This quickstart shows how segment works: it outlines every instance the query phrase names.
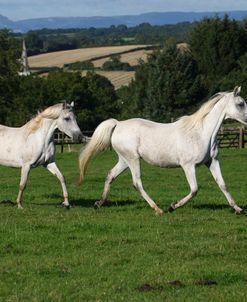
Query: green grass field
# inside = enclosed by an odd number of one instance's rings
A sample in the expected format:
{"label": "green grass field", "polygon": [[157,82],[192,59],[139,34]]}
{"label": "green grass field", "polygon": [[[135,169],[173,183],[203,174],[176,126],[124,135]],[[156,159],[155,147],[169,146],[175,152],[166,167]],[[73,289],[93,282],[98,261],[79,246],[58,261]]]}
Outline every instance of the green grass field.
{"label": "green grass field", "polygon": [[[78,153],[57,154],[57,162],[66,177],[72,206],[71,210],[56,207],[62,200],[61,188],[57,180],[43,168],[38,168],[31,171],[27,188],[24,195],[24,211],[7,204],[0,203],[0,301],[149,301],[247,301],[247,215],[236,216],[230,208],[205,166],[198,168],[199,193],[189,204],[171,214],[167,213],[160,217],[155,216],[153,211],[134,189],[132,185],[129,172],[124,173],[113,183],[108,204],[99,210],[94,210],[93,203],[100,197],[106,173],[117,160],[113,152],[108,152],[95,158],[90,165],[84,186],[79,188],[75,185],[78,175],[77,161]],[[162,209],[167,209],[170,203],[183,197],[189,190],[182,169],[161,169],[142,164],[144,187]],[[247,150],[221,150],[220,155],[223,175],[231,193],[242,207],[247,208]],[[0,200],[15,200],[17,194],[20,170],[0,167]]]}

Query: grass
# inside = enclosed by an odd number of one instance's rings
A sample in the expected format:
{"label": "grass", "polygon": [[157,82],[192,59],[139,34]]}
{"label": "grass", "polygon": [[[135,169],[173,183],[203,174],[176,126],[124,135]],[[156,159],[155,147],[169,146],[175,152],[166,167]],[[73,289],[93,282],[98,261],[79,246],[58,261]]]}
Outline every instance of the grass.
{"label": "grass", "polygon": [[[44,169],[38,168],[31,171],[24,202],[25,209],[21,211],[12,206],[0,204],[0,301],[245,301],[247,293],[246,251],[247,247],[247,217],[235,215],[229,207],[223,195],[216,186],[205,166],[198,169],[198,179],[200,190],[196,198],[184,207],[171,214],[156,217],[147,204],[132,187],[129,172],[124,173],[113,183],[108,204],[97,211],[93,209],[93,203],[100,197],[106,172],[116,163],[116,157],[112,152],[108,152],[94,159],[90,165],[84,186],[79,188],[75,184],[78,175],[77,166],[78,152],[57,154],[57,162],[67,179],[72,207],[69,211],[55,206],[62,200],[60,187],[57,180]],[[161,208],[167,209],[172,201],[179,199],[187,193],[188,189],[183,172],[179,169],[163,169],[152,167],[143,163],[143,181],[147,191]],[[246,174],[247,150],[221,150],[221,161],[223,174],[231,192],[241,206],[246,207]],[[15,200],[18,189],[19,170],[1,167],[0,172],[1,200]]]}

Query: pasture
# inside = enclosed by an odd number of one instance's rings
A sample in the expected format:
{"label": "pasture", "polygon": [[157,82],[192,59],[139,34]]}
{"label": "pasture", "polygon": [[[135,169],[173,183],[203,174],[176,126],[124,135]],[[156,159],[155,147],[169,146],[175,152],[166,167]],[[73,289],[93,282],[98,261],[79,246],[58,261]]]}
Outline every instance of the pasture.
{"label": "pasture", "polygon": [[[206,168],[201,166],[197,171],[199,187],[198,195],[184,207],[172,213],[167,213],[160,217],[156,217],[148,205],[133,188],[128,170],[113,183],[108,204],[98,210],[94,210],[93,203],[100,197],[106,173],[116,161],[116,156],[110,151],[95,158],[90,165],[84,185],[78,188],[75,184],[78,177],[78,152],[57,154],[57,163],[67,180],[72,210],[57,208],[57,204],[63,200],[59,182],[43,168],[38,168],[31,171],[27,188],[24,194],[24,210],[20,210],[6,203],[0,203],[0,255],[0,301],[245,301],[247,293],[246,251],[247,247],[247,217],[243,215],[235,215]],[[172,201],[178,200],[188,192],[188,186],[181,169],[160,169],[142,163],[143,181],[145,188],[161,208],[167,209]],[[223,174],[230,191],[240,205],[247,209],[247,149],[239,150],[220,150],[220,160]],[[18,190],[19,170],[4,167],[0,167],[1,200],[15,200]]]}

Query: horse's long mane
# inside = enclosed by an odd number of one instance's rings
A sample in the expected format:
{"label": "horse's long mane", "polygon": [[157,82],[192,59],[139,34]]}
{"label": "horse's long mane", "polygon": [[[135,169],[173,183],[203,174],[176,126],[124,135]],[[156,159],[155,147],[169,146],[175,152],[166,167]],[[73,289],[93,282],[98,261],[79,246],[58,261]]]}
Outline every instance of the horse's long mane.
{"label": "horse's long mane", "polygon": [[211,111],[214,107],[228,92],[221,92],[214,95],[205,103],[194,113],[190,115],[181,117],[179,120],[181,121],[183,127],[187,129],[191,129],[193,128],[202,126],[202,124],[205,118]]}
{"label": "horse's long mane", "polygon": [[61,112],[63,109],[63,103],[59,103],[45,109],[44,111],[40,112],[33,118],[27,123],[28,133],[29,134],[33,133],[39,129],[41,127],[43,119],[45,118],[52,119],[56,119],[60,116]]}

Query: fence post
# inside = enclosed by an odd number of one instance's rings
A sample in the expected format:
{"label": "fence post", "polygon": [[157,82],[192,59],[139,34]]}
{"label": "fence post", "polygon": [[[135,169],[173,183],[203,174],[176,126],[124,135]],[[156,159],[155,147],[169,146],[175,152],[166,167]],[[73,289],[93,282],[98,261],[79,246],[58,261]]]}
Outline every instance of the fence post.
{"label": "fence post", "polygon": [[64,134],[62,131],[61,136],[62,136],[61,143],[61,153],[63,153],[64,149]]}
{"label": "fence post", "polygon": [[244,131],[243,127],[240,127],[239,130],[239,148],[244,148]]}

